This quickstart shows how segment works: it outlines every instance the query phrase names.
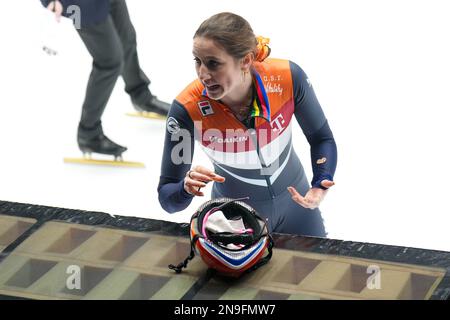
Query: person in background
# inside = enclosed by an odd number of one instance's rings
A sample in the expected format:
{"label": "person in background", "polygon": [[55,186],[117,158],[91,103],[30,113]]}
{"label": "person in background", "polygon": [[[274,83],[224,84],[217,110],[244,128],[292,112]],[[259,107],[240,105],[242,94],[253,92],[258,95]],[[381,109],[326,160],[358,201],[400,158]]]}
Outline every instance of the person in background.
{"label": "person in background", "polygon": [[74,11],[70,10],[72,6],[76,6],[80,15],[79,19],[80,25],[76,29],[93,60],[91,73],[88,82],[80,120],[78,128],[77,140],[80,150],[84,153],[98,153],[112,155],[118,158],[128,149],[112,141],[103,133],[101,118],[118,78],[121,75],[125,83],[125,90],[129,95],[134,108],[138,111],[153,112],[163,116],[167,115],[170,105],[157,99],[149,89],[150,80],[140,68],[137,50],[136,33],[130,18],[127,5],[125,0],[64,0],[58,1],[40,0],[45,7],[55,13],[56,19],[60,20],[61,16],[71,17]]}

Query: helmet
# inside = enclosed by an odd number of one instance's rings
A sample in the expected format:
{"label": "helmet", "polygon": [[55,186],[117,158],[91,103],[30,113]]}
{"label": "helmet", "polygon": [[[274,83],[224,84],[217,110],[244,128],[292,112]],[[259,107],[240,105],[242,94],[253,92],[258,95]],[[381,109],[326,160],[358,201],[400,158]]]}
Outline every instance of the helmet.
{"label": "helmet", "polygon": [[[258,268],[269,261],[272,255],[273,240],[269,233],[266,222],[256,212],[252,207],[241,201],[249,198],[232,199],[228,198],[219,198],[207,202],[200,206],[191,219],[190,226],[191,254],[185,261],[177,266],[170,265],[169,267],[178,273],[194,256],[196,251],[208,266],[223,275],[234,277],[238,277],[244,273],[249,272]],[[267,249],[268,253],[264,258],[263,256]]]}

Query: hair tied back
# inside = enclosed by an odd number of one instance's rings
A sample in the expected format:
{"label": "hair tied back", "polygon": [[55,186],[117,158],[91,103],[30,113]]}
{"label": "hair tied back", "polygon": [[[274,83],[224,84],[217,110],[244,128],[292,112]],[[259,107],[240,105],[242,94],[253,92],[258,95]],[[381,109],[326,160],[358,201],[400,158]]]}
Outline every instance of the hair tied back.
{"label": "hair tied back", "polygon": [[259,62],[263,62],[270,54],[271,50],[269,46],[268,45],[271,39],[260,36],[258,36],[257,38],[256,36],[257,44],[256,49],[255,60]]}

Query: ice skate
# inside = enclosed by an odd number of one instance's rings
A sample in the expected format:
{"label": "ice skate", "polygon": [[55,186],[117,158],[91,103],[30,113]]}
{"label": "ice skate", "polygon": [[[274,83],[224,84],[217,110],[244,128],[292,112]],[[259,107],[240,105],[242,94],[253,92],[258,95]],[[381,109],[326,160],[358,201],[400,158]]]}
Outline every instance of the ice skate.
{"label": "ice skate", "polygon": [[[143,163],[138,162],[134,162],[124,161],[122,155],[127,149],[127,148],[116,143],[112,141],[102,133],[102,134],[90,139],[85,139],[78,136],[78,144],[80,149],[83,154],[83,158],[65,158],[63,162],[70,163],[90,164],[99,165],[123,166],[128,167],[146,167]],[[114,160],[102,159],[96,158],[92,158],[93,153],[105,155],[110,155],[114,157]]]}
{"label": "ice skate", "polygon": [[132,116],[145,118],[150,119],[166,120],[167,116],[170,106],[171,105],[160,100],[155,96],[151,96],[145,103],[139,103],[132,100],[133,105],[136,111],[137,112],[131,113],[126,114]]}

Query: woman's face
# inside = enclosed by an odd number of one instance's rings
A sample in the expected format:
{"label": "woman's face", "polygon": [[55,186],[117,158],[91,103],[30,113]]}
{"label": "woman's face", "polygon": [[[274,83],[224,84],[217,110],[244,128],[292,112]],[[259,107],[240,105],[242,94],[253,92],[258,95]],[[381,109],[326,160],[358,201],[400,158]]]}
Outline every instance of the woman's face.
{"label": "woman's face", "polygon": [[240,63],[230,55],[221,47],[217,45],[214,41],[203,37],[196,37],[194,40],[193,49],[196,71],[199,79],[205,87],[209,97],[215,100],[223,99],[224,97],[231,96],[238,88],[242,83],[242,67]]}

